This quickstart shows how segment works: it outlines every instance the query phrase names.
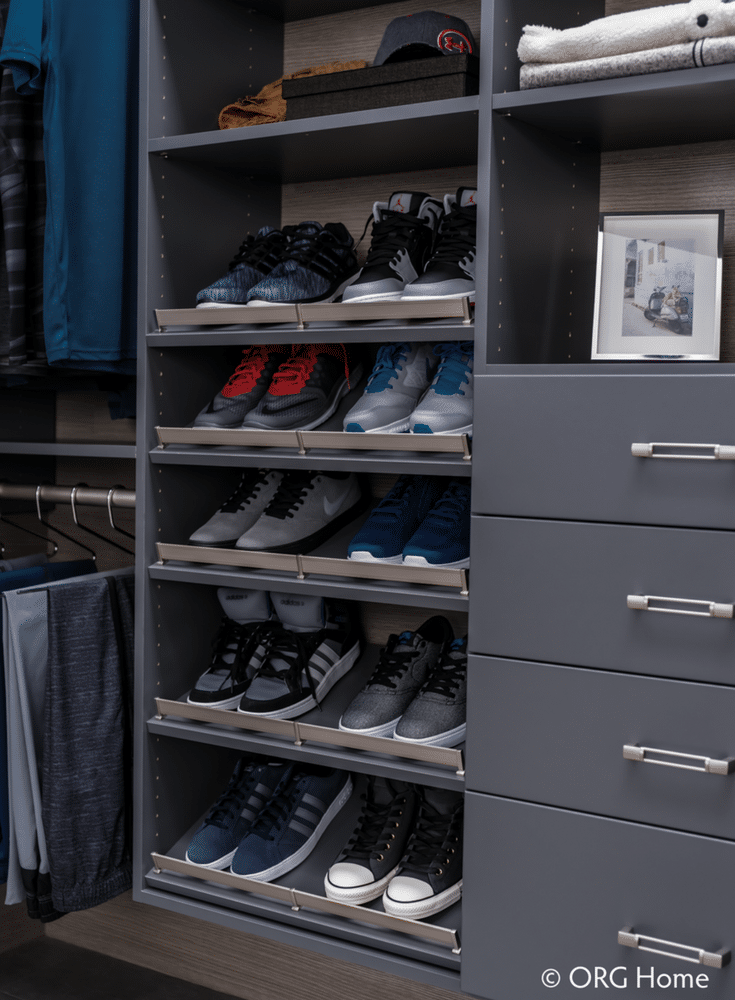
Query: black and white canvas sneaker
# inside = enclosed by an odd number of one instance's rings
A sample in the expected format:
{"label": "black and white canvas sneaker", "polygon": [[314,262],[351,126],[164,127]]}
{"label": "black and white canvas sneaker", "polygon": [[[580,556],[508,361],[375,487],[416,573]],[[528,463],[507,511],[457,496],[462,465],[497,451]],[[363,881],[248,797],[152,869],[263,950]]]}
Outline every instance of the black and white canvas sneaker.
{"label": "black and white canvas sneaker", "polygon": [[460,187],[455,195],[446,194],[444,200],[445,212],[435,249],[422,274],[405,287],[401,299],[461,298],[467,296],[474,300],[475,295],[477,190],[473,188]]}
{"label": "black and white canvas sneaker", "polygon": [[273,618],[272,609],[267,592],[263,591],[221,587],[217,589],[217,597],[225,613],[212,644],[213,650],[210,666],[198,679],[187,698],[188,703],[223,709],[235,709],[265,655],[265,647],[258,639],[258,627]]}
{"label": "black and white canvas sneaker", "polygon": [[343,601],[330,601],[316,595],[299,595],[271,593],[271,598],[277,619],[258,632],[265,649],[262,661],[240,702],[238,711],[270,718],[294,718],[317,706],[332,687],[353,666],[360,654],[360,637],[351,606]]}
{"label": "black and white canvas sneaker", "polygon": [[400,298],[405,286],[419,276],[431,254],[443,211],[441,202],[421,192],[395,192],[387,202],[376,202],[373,207],[373,219],[371,243],[364,266],[356,280],[343,291],[343,301],[357,303],[396,299]]}
{"label": "black and white canvas sneaker", "polygon": [[244,472],[236,489],[212,517],[190,536],[188,544],[218,548],[234,547],[240,537],[257,522],[275,495],[284,475],[280,472],[256,469],[249,469]]}
{"label": "black and white canvas sneaker", "polygon": [[356,517],[364,508],[363,494],[357,475],[353,473],[306,471],[297,470],[286,472],[271,502],[254,525],[238,539],[236,549],[305,554],[315,548]]}
{"label": "black and white canvas sneaker", "polygon": [[395,740],[430,746],[455,746],[464,741],[466,729],[467,669],[467,637],[455,639],[445,647],[441,659],[419,692],[410,704],[397,724],[394,736]]}
{"label": "black and white canvas sneaker", "polygon": [[371,776],[367,780],[366,790],[361,796],[363,807],[356,827],[349,841],[325,876],[325,890],[327,897],[336,901],[357,905],[371,901],[381,895],[396,872],[412,831],[419,801],[417,793],[409,784]]}

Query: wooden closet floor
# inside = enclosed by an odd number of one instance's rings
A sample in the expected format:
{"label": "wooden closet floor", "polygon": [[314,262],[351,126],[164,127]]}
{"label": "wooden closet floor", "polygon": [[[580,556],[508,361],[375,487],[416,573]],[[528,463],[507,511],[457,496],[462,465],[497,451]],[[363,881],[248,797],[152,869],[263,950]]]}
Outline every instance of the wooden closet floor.
{"label": "wooden closet floor", "polygon": [[0,1000],[224,1000],[226,994],[180,980],[176,978],[72,945],[45,937],[6,951],[0,960]]}

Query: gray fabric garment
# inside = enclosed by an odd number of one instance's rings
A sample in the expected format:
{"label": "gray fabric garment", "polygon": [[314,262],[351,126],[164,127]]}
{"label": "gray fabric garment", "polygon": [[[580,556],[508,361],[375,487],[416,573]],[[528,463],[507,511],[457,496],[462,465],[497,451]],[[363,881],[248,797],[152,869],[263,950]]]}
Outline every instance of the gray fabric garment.
{"label": "gray fabric garment", "polygon": [[606,79],[735,62],[735,37],[719,38],[706,38],[696,42],[690,42],[625,54],[563,63],[525,63],[520,71],[520,90],[588,81],[599,79]]}
{"label": "gray fabric garment", "polygon": [[111,579],[81,578],[48,592],[48,659],[43,737],[43,826],[46,831],[53,906],[63,912],[85,909],[107,901],[132,886],[132,839],[131,832],[133,612],[132,578]]}

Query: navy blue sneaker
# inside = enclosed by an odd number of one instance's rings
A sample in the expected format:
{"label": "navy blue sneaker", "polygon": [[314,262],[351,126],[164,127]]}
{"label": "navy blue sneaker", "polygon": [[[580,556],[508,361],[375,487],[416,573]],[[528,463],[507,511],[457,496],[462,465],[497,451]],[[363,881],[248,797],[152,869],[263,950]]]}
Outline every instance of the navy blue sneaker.
{"label": "navy blue sneaker", "polygon": [[292,765],[273,763],[261,764],[243,757],[237,763],[224,793],[211,808],[193,837],[186,851],[185,860],[205,868],[221,870],[229,866],[241,841],[250,831],[254,822],[281,782],[292,771]]}
{"label": "navy blue sneaker", "polygon": [[470,485],[466,480],[452,479],[441,497],[433,507],[403,549],[403,564],[418,566],[440,566],[446,568],[464,568],[469,566],[470,524]]}
{"label": "navy blue sneaker", "polygon": [[318,766],[313,766],[295,771],[284,778],[270,802],[261,813],[251,830],[240,844],[232,860],[231,869],[233,874],[266,881],[274,880],[301,864],[314,849],[331,821],[348,801],[352,792],[352,782],[349,773]]}
{"label": "navy blue sneaker", "polygon": [[403,550],[435,503],[441,497],[445,481],[437,477],[411,476],[401,476],[386,496],[374,509],[350,542],[348,549],[348,558],[359,561],[372,562],[398,563],[402,561]]}
{"label": "navy blue sneaker", "polygon": [[288,244],[288,238],[294,227],[288,227],[282,231],[269,227],[262,227],[256,236],[248,235],[231,262],[225,275],[198,293],[196,304],[196,308],[225,308],[246,305],[248,292],[258,283],[279,263]]}
{"label": "navy blue sneaker", "polygon": [[353,248],[354,241],[343,223],[328,223],[324,228],[317,222],[303,222],[295,228],[282,259],[267,277],[250,289],[247,303],[252,306],[264,306],[278,304],[334,301],[357,274],[357,260]]}

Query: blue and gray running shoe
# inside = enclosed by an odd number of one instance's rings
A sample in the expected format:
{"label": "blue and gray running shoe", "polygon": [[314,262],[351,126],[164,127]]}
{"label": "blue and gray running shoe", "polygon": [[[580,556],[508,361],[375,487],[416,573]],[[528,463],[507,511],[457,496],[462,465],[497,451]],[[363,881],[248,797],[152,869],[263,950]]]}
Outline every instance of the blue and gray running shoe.
{"label": "blue and gray running shoe", "polygon": [[401,563],[404,548],[443,492],[445,481],[439,477],[401,476],[383,500],[375,507],[348,545],[348,559],[367,562]]}
{"label": "blue and gray running shoe", "polygon": [[328,223],[324,228],[317,222],[304,222],[294,228],[284,255],[267,277],[251,288],[247,296],[249,306],[261,306],[292,303],[333,302],[354,278],[358,269],[351,235],[342,223]]}
{"label": "blue and gray running shoe", "polygon": [[255,820],[272,797],[279,784],[292,771],[292,765],[277,763],[258,763],[243,757],[237,763],[224,793],[207,813],[202,824],[195,833],[186,851],[185,860],[205,868],[221,870],[229,866],[241,841],[250,831]]}
{"label": "blue and gray running shoe", "polygon": [[301,864],[314,849],[331,821],[348,801],[352,792],[352,782],[349,773],[318,766],[298,769],[283,779],[271,801],[261,813],[249,833],[240,844],[232,860],[231,873],[265,881],[274,880]]}
{"label": "blue and gray running shoe", "polygon": [[410,417],[410,432],[415,433],[454,434],[472,434],[473,412],[473,379],[474,345],[472,341],[443,343],[435,346],[434,352],[440,359],[438,369],[433,381]]}
{"label": "blue and gray running shoe", "polygon": [[441,497],[428,514],[403,549],[403,564],[418,566],[440,566],[444,568],[463,568],[469,566],[470,524],[470,484],[467,480],[451,479]]}
{"label": "blue and gray running shoe", "polygon": [[248,235],[229,265],[227,274],[199,292],[197,296],[197,308],[216,308],[242,306],[246,304],[248,294],[253,287],[272,271],[281,259],[294,227],[286,227],[283,231],[270,227],[262,227],[256,236]]}
{"label": "blue and gray running shoe", "polygon": [[429,344],[405,343],[385,344],[379,348],[374,366],[363,395],[345,416],[343,425],[346,432],[407,432],[409,428],[409,418],[417,403],[431,383],[438,362]]}

